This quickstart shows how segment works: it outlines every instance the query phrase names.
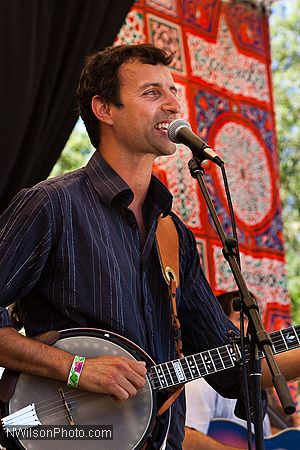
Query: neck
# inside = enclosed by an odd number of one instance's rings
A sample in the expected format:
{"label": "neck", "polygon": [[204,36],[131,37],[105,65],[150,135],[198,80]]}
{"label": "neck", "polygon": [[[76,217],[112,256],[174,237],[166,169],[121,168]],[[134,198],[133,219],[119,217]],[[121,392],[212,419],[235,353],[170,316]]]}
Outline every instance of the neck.
{"label": "neck", "polygon": [[134,196],[133,200],[129,207],[133,212],[138,223],[143,243],[145,239],[145,229],[143,219],[142,209],[150,183],[152,171],[152,166],[154,158],[153,155],[137,155],[130,153],[117,151],[113,152],[106,151],[106,149],[101,147],[101,152],[102,156],[106,161],[130,187],[133,192]]}

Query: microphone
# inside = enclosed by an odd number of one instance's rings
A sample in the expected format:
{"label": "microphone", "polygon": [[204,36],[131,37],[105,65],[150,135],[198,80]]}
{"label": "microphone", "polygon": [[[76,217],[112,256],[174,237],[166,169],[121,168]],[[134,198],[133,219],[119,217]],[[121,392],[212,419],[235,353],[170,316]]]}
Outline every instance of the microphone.
{"label": "microphone", "polygon": [[191,126],[187,121],[181,119],[177,119],[170,123],[168,130],[168,138],[173,142],[179,144],[183,144],[190,148],[192,152],[194,157],[202,161],[205,160],[210,160],[219,166],[225,165],[222,160],[207,143],[202,140],[192,131]]}

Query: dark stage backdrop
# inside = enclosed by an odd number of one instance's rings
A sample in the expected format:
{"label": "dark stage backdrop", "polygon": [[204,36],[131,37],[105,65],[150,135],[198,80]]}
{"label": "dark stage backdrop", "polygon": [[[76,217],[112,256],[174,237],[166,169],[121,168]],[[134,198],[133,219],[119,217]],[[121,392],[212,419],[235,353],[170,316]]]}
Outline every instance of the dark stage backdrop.
{"label": "dark stage backdrop", "polygon": [[85,56],[92,51],[101,47],[112,44],[134,0],[0,0],[0,133],[1,139],[0,162],[0,213],[5,208],[11,199],[21,188],[30,186],[47,177],[60,154],[78,118],[75,105],[74,95]]}

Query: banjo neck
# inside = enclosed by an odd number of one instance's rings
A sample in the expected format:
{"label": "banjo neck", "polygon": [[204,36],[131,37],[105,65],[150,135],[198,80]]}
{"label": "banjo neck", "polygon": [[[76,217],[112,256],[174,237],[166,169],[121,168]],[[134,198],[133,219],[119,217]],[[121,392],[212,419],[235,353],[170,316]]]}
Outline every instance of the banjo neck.
{"label": "banjo neck", "polygon": [[[227,344],[227,345],[208,350],[181,358],[153,366],[148,371],[148,375],[151,385],[154,390],[159,390],[164,389],[189,382],[194,380],[235,366],[237,362],[237,358],[241,357],[240,347],[237,345]],[[300,325],[288,328],[270,333],[272,344],[273,353],[276,354],[284,352],[300,346]],[[246,346],[246,361],[250,351]],[[262,352],[260,352],[260,358],[264,358]]]}

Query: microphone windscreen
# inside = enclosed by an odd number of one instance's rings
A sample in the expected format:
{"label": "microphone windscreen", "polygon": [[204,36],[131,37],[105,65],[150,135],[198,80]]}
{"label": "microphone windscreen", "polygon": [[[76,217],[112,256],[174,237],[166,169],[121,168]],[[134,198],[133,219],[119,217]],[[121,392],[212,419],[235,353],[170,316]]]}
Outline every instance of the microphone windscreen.
{"label": "microphone windscreen", "polygon": [[191,129],[191,125],[186,121],[182,119],[177,119],[170,123],[170,124],[168,128],[168,137],[172,142],[177,143],[181,143],[180,140],[178,136],[178,131],[183,127],[187,127]]}

